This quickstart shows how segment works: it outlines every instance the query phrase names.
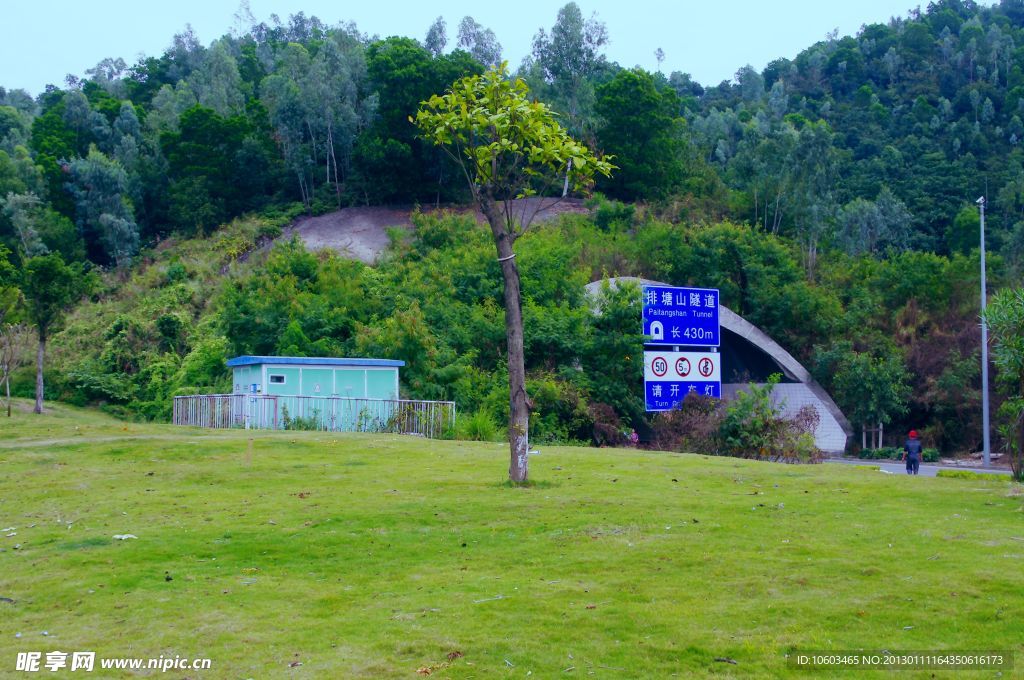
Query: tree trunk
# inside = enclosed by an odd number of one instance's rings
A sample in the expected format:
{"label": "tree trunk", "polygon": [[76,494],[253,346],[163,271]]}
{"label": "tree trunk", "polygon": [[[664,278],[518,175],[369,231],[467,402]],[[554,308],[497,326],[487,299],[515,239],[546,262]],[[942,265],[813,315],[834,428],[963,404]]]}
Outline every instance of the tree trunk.
{"label": "tree trunk", "polygon": [[10,373],[9,366],[5,376],[6,405],[7,417],[10,418],[11,416],[11,400],[9,380]]}
{"label": "tree trunk", "polygon": [[508,356],[508,365],[510,396],[510,412],[508,426],[510,449],[509,479],[513,482],[524,482],[528,480],[529,420],[529,404],[526,391],[523,328],[520,288],[520,278],[514,256],[512,235],[508,233],[504,220],[493,200],[481,200],[481,207],[491,228],[504,277],[504,299]]}
{"label": "tree trunk", "polygon": [[34,413],[41,414],[43,409],[44,386],[43,377],[43,369],[45,346],[45,333],[40,331],[37,352],[36,390],[36,396]]}

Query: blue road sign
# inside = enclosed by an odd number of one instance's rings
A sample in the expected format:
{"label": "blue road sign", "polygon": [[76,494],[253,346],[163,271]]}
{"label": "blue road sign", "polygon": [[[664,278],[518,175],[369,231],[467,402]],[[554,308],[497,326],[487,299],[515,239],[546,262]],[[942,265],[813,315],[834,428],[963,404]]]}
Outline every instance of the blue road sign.
{"label": "blue road sign", "polygon": [[711,289],[644,285],[642,289],[642,304],[643,334],[648,337],[646,344],[685,346],[712,347],[720,346],[719,290]]}
{"label": "blue road sign", "polygon": [[667,411],[678,407],[688,393],[693,392],[700,395],[721,398],[721,355],[716,352],[681,352],[647,349],[644,353],[645,398],[647,411]]}

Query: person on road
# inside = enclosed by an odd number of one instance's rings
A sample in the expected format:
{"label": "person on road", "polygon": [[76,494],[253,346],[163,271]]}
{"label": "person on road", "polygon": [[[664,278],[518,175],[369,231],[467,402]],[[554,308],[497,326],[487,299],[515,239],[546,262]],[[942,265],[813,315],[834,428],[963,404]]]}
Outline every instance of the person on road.
{"label": "person on road", "polygon": [[918,475],[920,463],[922,456],[922,446],[916,430],[910,430],[908,438],[904,446],[903,460],[906,462],[906,468],[907,474]]}

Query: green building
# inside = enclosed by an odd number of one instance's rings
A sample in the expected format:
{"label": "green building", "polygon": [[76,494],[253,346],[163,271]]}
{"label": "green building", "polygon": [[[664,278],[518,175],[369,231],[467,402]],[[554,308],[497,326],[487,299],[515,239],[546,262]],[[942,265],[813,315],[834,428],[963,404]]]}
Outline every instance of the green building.
{"label": "green building", "polygon": [[406,362],[396,360],[349,358],[250,356],[246,355],[228,360],[227,365],[233,369],[233,393],[282,396],[323,397],[394,400],[399,399],[399,369]]}
{"label": "green building", "polygon": [[436,437],[451,436],[455,418],[454,401],[400,400],[399,370],[406,362],[383,359],[250,356],[232,358],[226,363],[233,372],[233,386],[230,394],[180,395],[174,397],[172,422],[181,425],[216,428],[287,429],[352,432],[381,432]]}

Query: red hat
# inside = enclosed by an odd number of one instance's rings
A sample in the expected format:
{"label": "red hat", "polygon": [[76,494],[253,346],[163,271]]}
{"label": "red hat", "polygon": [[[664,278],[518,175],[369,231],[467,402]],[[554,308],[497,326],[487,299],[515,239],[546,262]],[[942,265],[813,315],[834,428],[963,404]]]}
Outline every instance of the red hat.
{"label": "red hat", "polygon": [[916,430],[911,430],[909,433],[909,437],[912,439],[916,439],[918,438],[918,434]]}

